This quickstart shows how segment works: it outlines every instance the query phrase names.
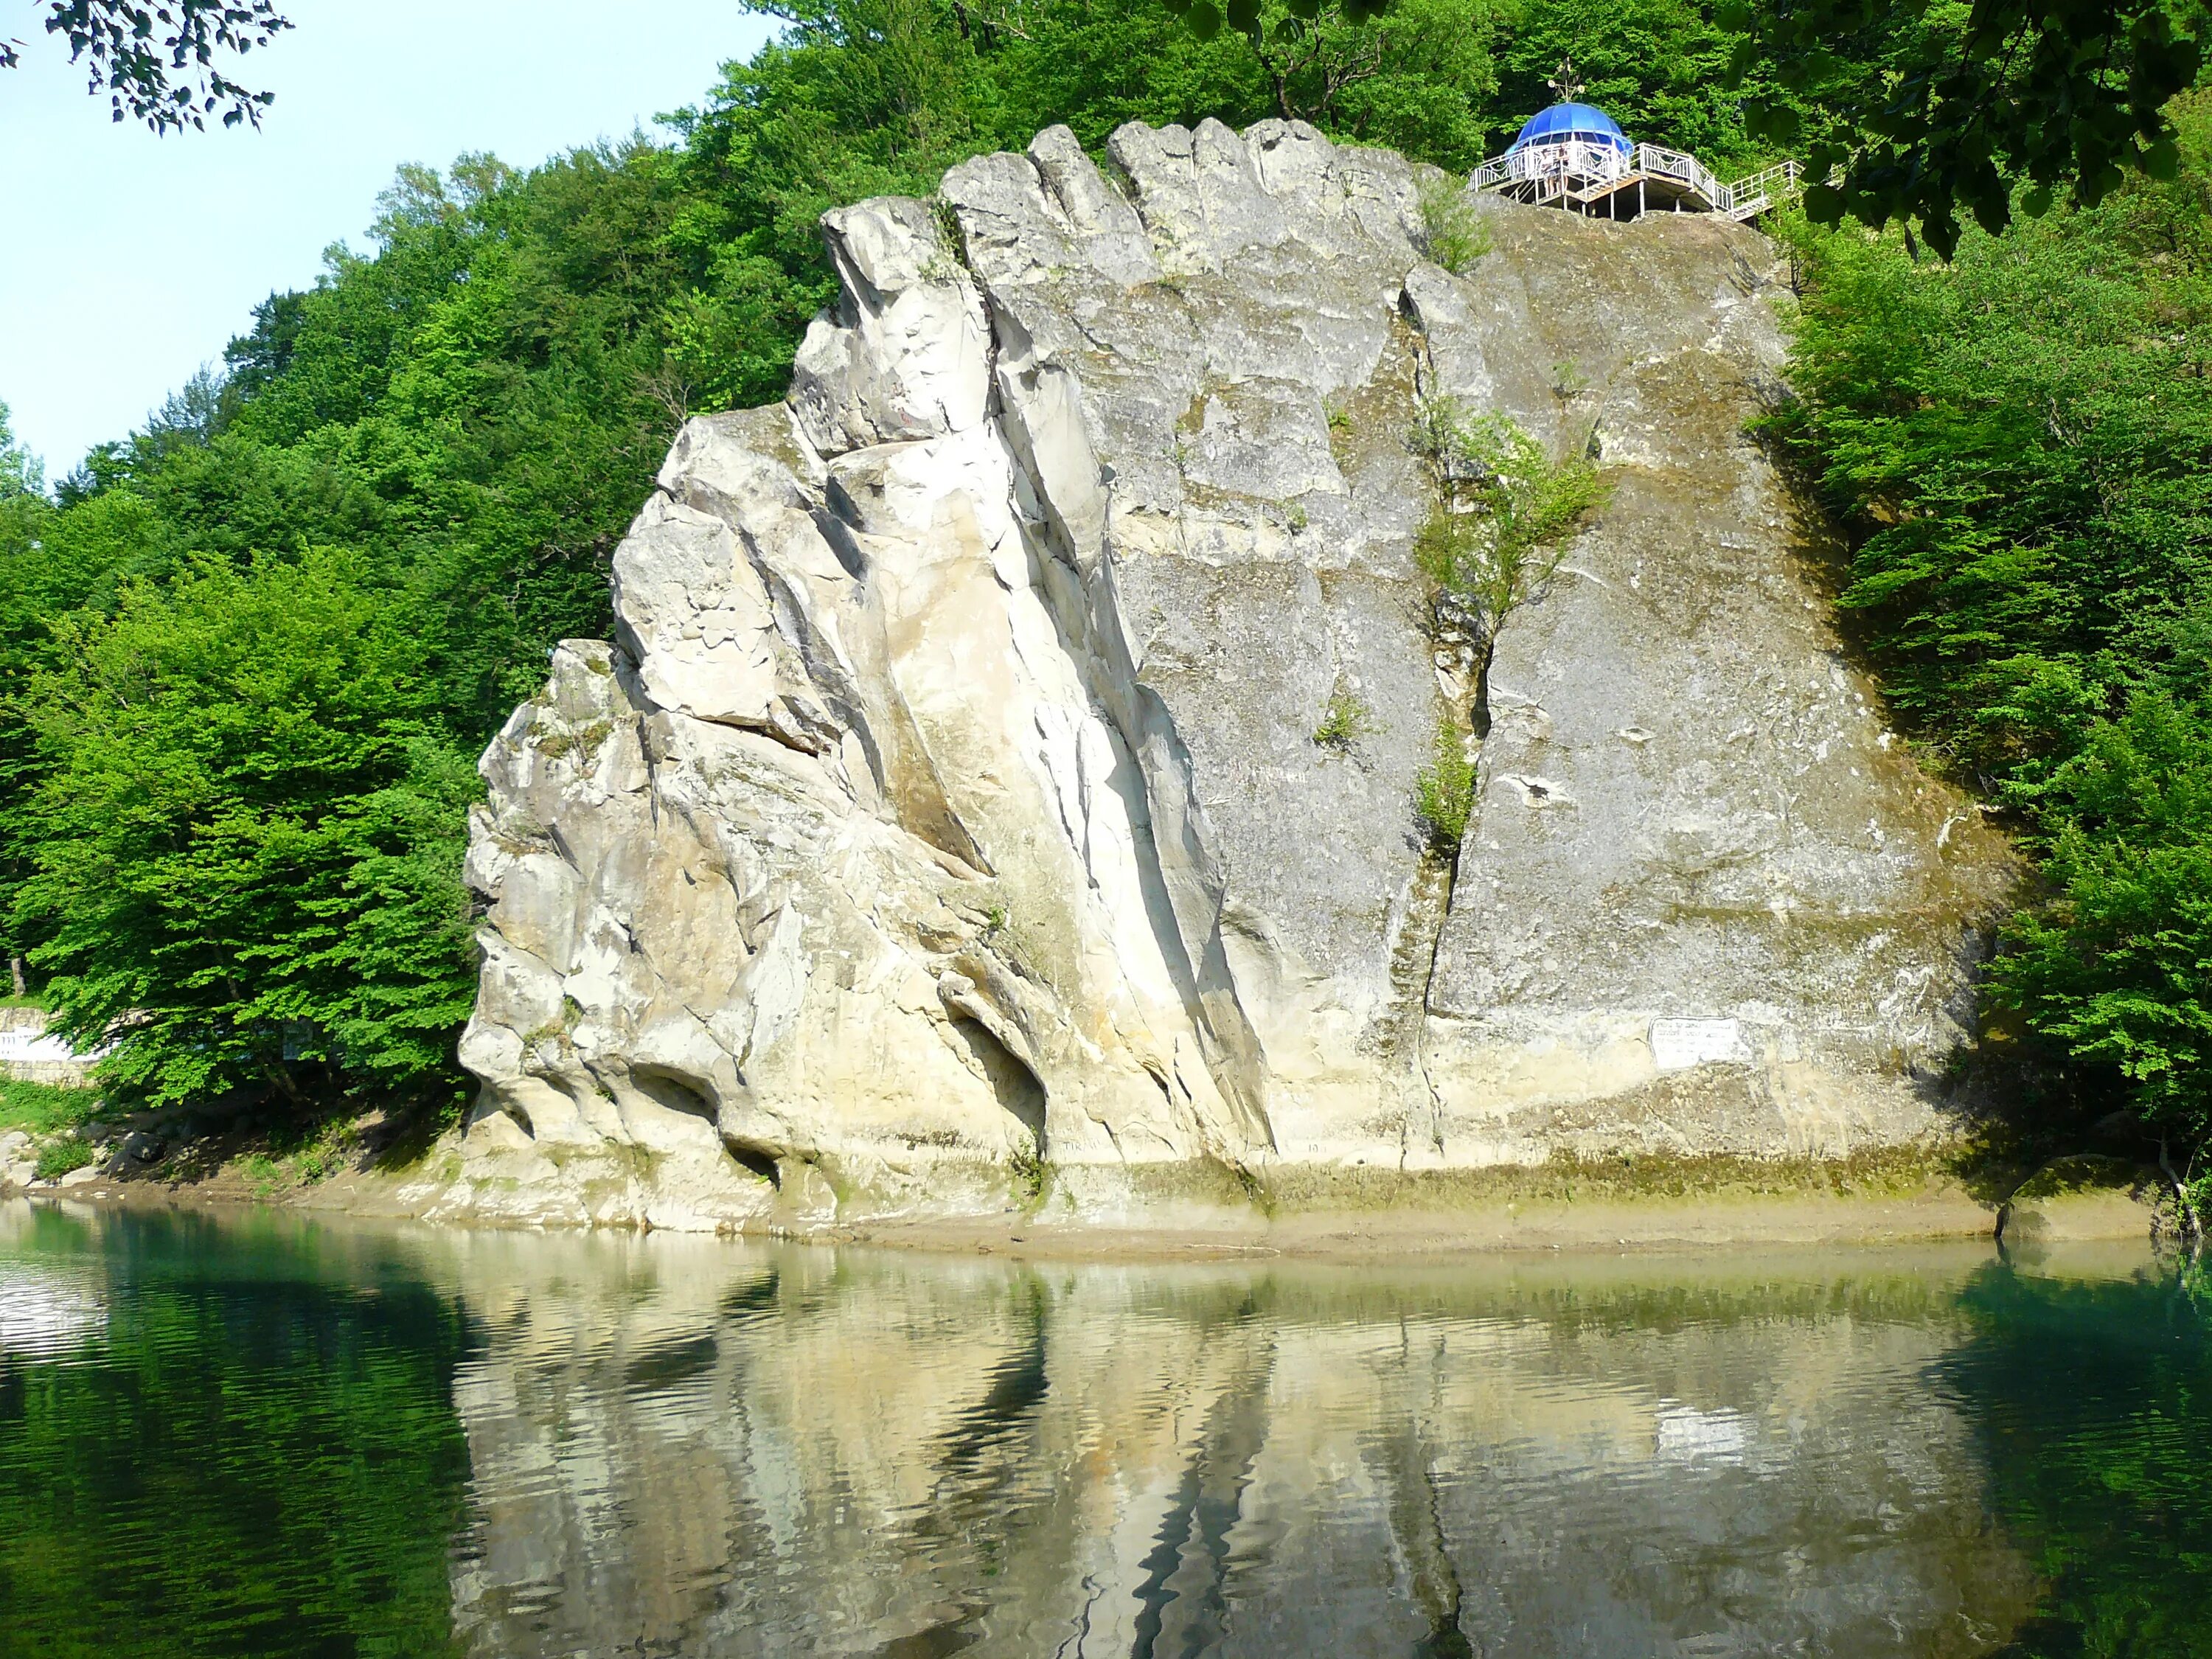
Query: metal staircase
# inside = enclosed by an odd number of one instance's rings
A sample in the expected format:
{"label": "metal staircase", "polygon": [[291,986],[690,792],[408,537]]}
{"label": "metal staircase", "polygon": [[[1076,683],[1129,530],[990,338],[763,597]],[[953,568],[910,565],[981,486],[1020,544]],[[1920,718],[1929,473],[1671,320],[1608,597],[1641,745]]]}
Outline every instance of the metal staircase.
{"label": "metal staircase", "polygon": [[1729,206],[1724,210],[1735,221],[1744,222],[1802,192],[1801,163],[1792,157],[1759,172],[1727,188]]}

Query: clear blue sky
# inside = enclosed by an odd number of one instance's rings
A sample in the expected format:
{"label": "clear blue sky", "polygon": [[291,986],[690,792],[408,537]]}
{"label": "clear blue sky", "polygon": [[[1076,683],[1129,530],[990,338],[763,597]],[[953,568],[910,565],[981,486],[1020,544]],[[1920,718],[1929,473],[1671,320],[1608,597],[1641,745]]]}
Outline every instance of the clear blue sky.
{"label": "clear blue sky", "polygon": [[0,32],[26,41],[21,68],[0,71],[0,154],[9,157],[8,200],[0,206],[0,390],[19,437],[46,458],[50,479],[69,470],[94,442],[122,435],[249,324],[251,307],[273,289],[312,283],[327,246],[343,239],[363,246],[375,199],[403,161],[443,166],[462,151],[489,150],[519,166],[601,137],[618,137],[705,95],[724,60],[750,56],[772,27],[732,0],[279,0],[297,27],[235,64],[232,78],[277,94],[258,133],[247,127],[156,138],[141,126],[112,125],[105,97],[94,98],[29,0],[0,0]]}

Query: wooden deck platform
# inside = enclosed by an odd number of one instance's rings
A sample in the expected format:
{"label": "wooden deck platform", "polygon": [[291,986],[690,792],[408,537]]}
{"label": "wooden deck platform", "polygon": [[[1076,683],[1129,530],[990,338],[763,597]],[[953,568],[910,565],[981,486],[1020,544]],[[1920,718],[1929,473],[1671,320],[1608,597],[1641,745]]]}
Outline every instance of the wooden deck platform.
{"label": "wooden deck platform", "polygon": [[1596,216],[1628,220],[1648,211],[1688,211],[1721,214],[1736,222],[1747,222],[1800,193],[1802,169],[1795,160],[1786,160],[1732,184],[1721,181],[1691,155],[1644,143],[1626,152],[1607,144],[1576,142],[1527,145],[1485,163],[1469,179],[1473,186],[1534,204],[1555,204]]}

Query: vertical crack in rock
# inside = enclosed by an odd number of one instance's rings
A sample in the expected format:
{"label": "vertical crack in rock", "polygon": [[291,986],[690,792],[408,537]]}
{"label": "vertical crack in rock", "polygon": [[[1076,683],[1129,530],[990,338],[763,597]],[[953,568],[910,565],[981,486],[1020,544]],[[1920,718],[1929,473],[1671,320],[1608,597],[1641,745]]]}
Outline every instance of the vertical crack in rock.
{"label": "vertical crack in rock", "polygon": [[1424,852],[1410,884],[1389,962],[1389,999],[1377,1028],[1382,1051],[1399,1056],[1405,1066],[1400,1109],[1403,1124],[1397,1158],[1401,1169],[1443,1158],[1445,1151],[1439,1094],[1430,1075],[1427,1052],[1428,999],[1454,883],[1455,854],[1432,848]]}
{"label": "vertical crack in rock", "polygon": [[[1439,953],[1456,883],[1461,843],[1440,846],[1432,836],[1423,847],[1391,958],[1391,1018],[1386,1041],[1407,1060],[1400,1168],[1447,1161],[1446,1123],[1443,1094],[1431,1074],[1429,1049],[1431,999]],[[1463,718],[1469,737],[1460,739],[1474,770],[1469,822],[1482,785],[1482,744],[1489,734],[1488,673],[1497,629],[1469,629],[1465,618],[1449,609],[1443,594],[1427,593],[1425,610],[1434,667],[1440,732],[1458,732]],[[1443,395],[1431,352],[1410,293],[1401,291],[1396,305],[1411,327],[1415,398],[1423,402]],[[1431,512],[1445,501],[1452,456],[1432,455]]]}
{"label": "vertical crack in rock", "polygon": [[[431,1213],[794,1229],[876,1212],[1003,1210],[1048,1150],[1052,1213],[1134,1215],[1224,1161],[1255,1188],[1268,1168],[1478,1164],[1616,1149],[1802,1153],[1940,1133],[1941,1103],[1897,1055],[1932,1061],[1958,1041],[1977,935],[2013,879],[2010,854],[1955,792],[1916,771],[1828,621],[1821,538],[1741,431],[1782,351],[1753,232],[1684,215],[1617,226],[1481,199],[1495,250],[1459,277],[1419,254],[1420,168],[1278,121],[1116,132],[1112,185],[1065,128],[950,172],[935,202],[883,198],[823,216],[840,297],[807,331],[784,404],[688,422],[614,562],[615,641],[564,641],[542,690],[487,748],[467,876],[486,908],[478,1002],[460,1048],[481,1101],[412,1201]],[[1475,653],[1438,649],[1412,548],[1431,491],[1407,440],[1425,386],[1514,420],[1555,452],[1565,426],[1559,364],[1605,408],[1613,500],[1562,581]],[[1443,696],[1482,740],[1473,811],[1456,863],[1425,850],[1413,808]]]}

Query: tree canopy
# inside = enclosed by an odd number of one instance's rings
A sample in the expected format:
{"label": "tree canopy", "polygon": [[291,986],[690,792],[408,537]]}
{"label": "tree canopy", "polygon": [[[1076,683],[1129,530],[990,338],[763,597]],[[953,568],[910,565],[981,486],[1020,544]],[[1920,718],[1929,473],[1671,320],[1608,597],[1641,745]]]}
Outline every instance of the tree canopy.
{"label": "tree canopy", "polygon": [[[1945,258],[1956,246],[1962,209],[1986,230],[2002,228],[2024,185],[2026,210],[2039,215],[2063,186],[2082,205],[2095,205],[2130,169],[2171,179],[2179,153],[2163,106],[2193,83],[2202,63],[2205,0],[2076,0],[2063,6],[1996,0],[1716,0],[1709,21],[1724,52],[1692,59],[1706,92],[1739,104],[1754,140],[1807,146],[1808,211],[1817,222],[1913,223]],[[119,122],[128,115],[160,131],[253,122],[272,99],[230,80],[217,62],[267,44],[290,23],[270,0],[44,0],[46,31],[64,37]],[[1395,74],[1401,53],[1480,50],[1480,38],[1437,34],[1434,0],[1121,0],[1121,15],[1141,29],[1146,13],[1164,7],[1200,41],[1242,34],[1283,115],[1331,116],[1345,88]],[[950,6],[962,41],[1036,40],[1066,23],[1062,0],[959,0]],[[753,9],[785,19],[802,42],[844,30],[865,9],[823,0],[750,0]],[[1547,15],[1579,25],[1628,10],[1607,0],[1541,8],[1523,2],[1518,21],[1541,26]],[[1594,46],[1656,46],[1659,40],[1597,33]],[[0,38],[0,69],[18,64],[21,43]],[[1081,33],[1113,25],[1112,16],[1087,15]],[[1308,82],[1304,108],[1293,104],[1291,82]],[[1373,106],[1376,87],[1352,101]]]}
{"label": "tree canopy", "polygon": [[[2129,169],[2172,178],[2178,151],[2162,106],[2196,81],[2206,15],[2201,0],[2109,0],[2051,5],[2008,0],[1718,0],[1710,21],[1727,48],[1700,79],[1711,92],[1741,102],[1754,138],[1784,146],[1808,143],[1808,213],[1830,224],[1847,214],[1876,228],[1895,220],[1919,225],[1929,243],[1947,258],[1956,244],[1961,208],[1990,231],[2008,222],[2015,186],[2028,185],[2027,211],[2039,214],[2063,185],[2084,206],[2100,201]],[[1387,21],[1410,0],[1162,0],[1202,40],[1230,27],[1264,54],[1292,54],[1335,33]],[[1587,20],[1592,9],[1568,3],[1526,11]],[[1600,36],[1607,48],[1658,44]]]}

